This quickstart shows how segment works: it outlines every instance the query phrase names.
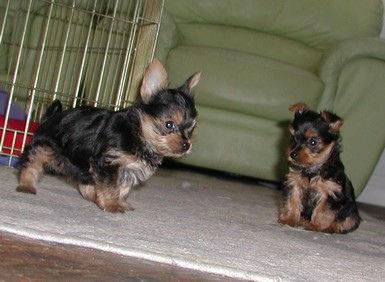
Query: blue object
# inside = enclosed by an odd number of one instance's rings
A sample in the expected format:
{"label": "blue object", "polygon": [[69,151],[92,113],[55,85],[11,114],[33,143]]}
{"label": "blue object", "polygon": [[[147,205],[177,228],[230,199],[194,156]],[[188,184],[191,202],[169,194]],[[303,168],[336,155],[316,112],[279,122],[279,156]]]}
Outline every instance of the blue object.
{"label": "blue object", "polygon": [[[27,116],[26,114],[19,105],[15,102],[11,102],[11,105],[9,117],[10,119],[19,120],[26,120]],[[0,115],[1,115],[5,116],[6,112],[7,105],[8,103],[9,97],[7,92],[3,90],[0,90]]]}
{"label": "blue object", "polygon": [[0,165],[16,167],[18,160],[19,160],[18,157],[2,156],[0,154]]}

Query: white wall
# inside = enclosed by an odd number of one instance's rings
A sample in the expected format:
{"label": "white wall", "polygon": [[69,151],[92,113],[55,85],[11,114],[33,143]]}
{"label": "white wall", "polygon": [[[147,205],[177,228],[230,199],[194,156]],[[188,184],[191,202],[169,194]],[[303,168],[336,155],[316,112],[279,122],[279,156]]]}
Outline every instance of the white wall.
{"label": "white wall", "polygon": [[385,207],[385,151],[384,151],[368,183],[362,193],[357,199],[360,202],[383,206]]}

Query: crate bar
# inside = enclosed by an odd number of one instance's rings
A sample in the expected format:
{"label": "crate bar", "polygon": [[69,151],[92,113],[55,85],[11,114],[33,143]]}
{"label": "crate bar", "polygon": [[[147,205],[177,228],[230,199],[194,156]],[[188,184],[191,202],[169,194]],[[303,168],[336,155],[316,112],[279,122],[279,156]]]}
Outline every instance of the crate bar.
{"label": "crate bar", "polygon": [[[122,21],[128,23],[132,23],[134,22],[121,17],[114,17],[107,14],[105,14],[98,12],[95,9],[95,12],[92,11],[82,10],[82,12],[92,14],[94,14],[100,17],[112,19]],[[71,6],[66,4],[56,2],[55,4],[56,6],[60,6],[66,8],[71,8]],[[41,0],[41,1],[50,3],[49,2],[49,0]],[[127,0],[122,0],[125,1],[129,1]],[[145,21],[149,21],[147,20],[145,19]]]}
{"label": "crate bar", "polygon": [[11,156],[9,157],[8,166],[11,166],[12,162],[12,159],[15,154],[14,151],[15,151],[15,147],[17,134],[18,133],[14,132],[11,146],[11,150],[10,152]]}
{"label": "crate bar", "polygon": [[[89,44],[91,32],[92,30],[92,23],[93,23],[96,12],[96,8],[97,0],[95,0],[89,27],[87,36],[86,43],[84,47],[84,51],[81,64],[80,70],[77,81],[75,91],[75,97],[77,97],[79,90],[82,78],[82,73],[83,75],[85,61],[87,53],[87,49]],[[76,98],[73,100],[73,105],[71,106],[75,107],[77,99]]]}
{"label": "crate bar", "polygon": [[[8,65],[11,66],[17,63],[13,62],[18,59],[16,54],[17,52],[16,47],[20,47],[20,49],[22,45],[17,45],[16,40],[13,40],[13,35],[11,41],[9,45],[10,51],[9,53],[10,61]],[[19,8],[17,12],[17,18],[15,22],[15,26],[17,27],[22,25],[22,18],[20,15],[23,11],[21,7],[22,7],[22,1],[19,1]],[[7,74],[5,79],[7,82],[11,80],[11,69],[13,68],[8,68]]]}
{"label": "crate bar", "polygon": [[163,13],[164,5],[164,0],[162,0],[161,9],[158,20],[156,24],[157,24],[157,29],[154,41],[153,48],[151,56],[150,61],[152,61],[154,57],[156,48],[156,44],[158,39],[160,29],[161,21]]}
{"label": "crate bar", "polygon": [[[109,53],[110,54],[118,53],[123,50],[123,48],[119,48],[113,47],[115,48],[110,48]],[[57,51],[62,50],[62,47],[54,47],[48,46],[44,49],[51,51]],[[105,48],[101,47],[92,47],[92,46],[87,49],[89,50],[99,51],[98,52],[104,51]],[[79,47],[68,47],[67,50],[72,51],[78,51],[78,49],[82,49]],[[32,50],[36,50],[40,49],[38,47],[28,46],[28,49]],[[16,43],[15,43],[11,45],[15,47],[20,47],[20,44]],[[116,34],[116,32],[114,33],[113,31],[113,34]],[[126,33],[122,33],[120,34],[124,34]],[[154,24],[156,24],[155,22]],[[55,5],[56,7],[56,4]]]}
{"label": "crate bar", "polygon": [[[36,90],[39,92],[45,92],[49,94],[53,94],[55,93],[51,90],[47,90],[43,88],[35,87],[35,91]],[[21,83],[16,82],[14,85],[19,88],[27,90],[30,90],[30,87],[25,85],[19,84]],[[57,92],[57,95],[62,96],[66,95],[65,94],[64,92]],[[2,82],[5,84],[3,85],[12,86],[12,83],[8,82]],[[46,98],[42,97],[42,100],[46,100],[49,101]]]}
{"label": "crate bar", "polygon": [[138,24],[138,19],[141,5],[142,1],[138,0],[136,3],[133,20],[134,22],[131,29],[130,35],[123,65],[123,70],[121,75],[120,82],[118,89],[118,92],[115,103],[115,110],[118,110],[121,103],[124,85],[125,85],[127,75],[128,67],[130,63],[132,54],[132,49],[136,34],[136,32]]}
{"label": "crate bar", "polygon": [[[87,51],[88,55],[87,65],[85,66],[86,72],[85,77],[83,81],[85,82],[89,81],[89,88],[88,90],[85,84],[82,89],[81,98],[85,98],[88,99],[88,104],[92,105],[95,101],[94,96],[95,90],[93,89],[97,86],[94,82],[95,78],[98,74],[99,69],[98,64],[100,60],[100,56],[102,56],[104,49],[102,45],[103,43],[103,36],[106,29],[106,24],[101,25],[101,28],[97,23],[94,28],[92,41]],[[96,22],[100,23],[104,20],[103,14],[97,14],[97,18]],[[107,4],[107,8],[106,13],[110,5],[111,1],[112,0],[108,0]],[[103,6],[103,1],[98,9],[101,10]],[[86,101],[85,99],[81,101]],[[100,36],[96,35],[100,34]]]}
{"label": "crate bar", "polygon": [[[101,58],[105,49],[103,46],[103,38],[105,32],[108,28],[107,24],[103,24],[100,28],[96,25],[94,30],[92,43],[89,50],[89,57],[86,69],[87,69],[87,77],[84,81],[87,81],[87,78],[91,78],[90,79],[90,89],[88,89],[88,93],[87,98],[93,102],[94,105],[96,101],[94,93],[97,91],[96,90],[97,84],[94,82],[97,76],[100,75],[99,70],[99,66],[100,56]],[[104,18],[103,15],[97,15],[97,22],[103,22]],[[107,5],[107,11],[110,5],[111,0],[108,0]],[[92,63],[92,57],[95,56],[95,60]],[[85,92],[87,88],[83,87],[83,92]],[[99,76],[99,80],[103,78]],[[97,53],[92,51],[97,50]],[[94,70],[98,67],[97,71]],[[97,36],[98,33],[101,36]],[[99,7],[102,8],[102,5]]]}
{"label": "crate bar", "polygon": [[[104,105],[109,103],[113,94],[112,88],[107,89],[110,85],[109,80],[111,75],[114,71],[119,65],[119,54],[115,54],[110,51],[115,48],[117,40],[120,38],[124,40],[124,36],[119,33],[120,22],[114,16],[114,24],[116,31],[112,30],[110,43],[104,52],[107,57],[105,69],[103,74],[100,78],[99,82],[100,86],[99,95],[96,100],[99,106],[104,107]],[[107,97],[106,93],[110,93]],[[116,64],[114,62],[116,58]]]}
{"label": "crate bar", "polygon": [[[55,60],[56,59],[53,51],[49,53],[44,43],[45,52],[46,54],[43,59],[42,77],[47,77],[51,75],[50,70],[51,67]],[[61,37],[60,31],[59,24],[55,24],[55,19],[50,14],[49,18],[51,22],[52,20],[52,25],[50,34],[47,34],[48,37],[53,44],[54,46],[57,39]],[[43,89],[49,89],[51,84],[49,79],[46,79],[42,84]],[[42,109],[41,108],[37,114],[40,117],[42,117],[43,113]],[[41,94],[44,98],[48,95],[47,94],[44,90]],[[52,3],[56,0],[50,0],[49,4],[52,5]],[[44,20],[47,15],[43,14],[43,18]],[[60,19],[60,14],[59,17]],[[49,99],[49,94],[48,97]]]}
{"label": "crate bar", "polygon": [[70,18],[68,23],[68,27],[66,32],[62,53],[60,60],[58,72],[55,84],[54,90],[54,94],[52,98],[52,100],[55,100],[56,98],[56,93],[58,90],[61,72],[62,70],[64,59],[67,45],[72,22],[74,12],[75,4],[75,0],[73,0],[72,5],[71,13]]}
{"label": "crate bar", "polygon": [[[108,90],[110,94],[108,98],[108,104],[112,104],[113,96],[113,92],[115,88],[115,84],[117,75],[119,70],[119,66],[121,59],[121,58],[123,51],[122,49],[124,41],[126,37],[126,30],[122,36],[121,34],[121,41],[120,45],[121,49],[120,52],[115,56],[117,56],[115,68],[115,70],[113,65],[112,68],[114,71],[113,77],[113,81],[110,89],[107,89],[108,82],[112,73],[111,71],[108,71],[107,76],[105,81],[106,81],[103,93],[103,97],[104,96],[108,95]],[[115,37],[114,44],[115,46],[120,43],[117,43],[119,36],[120,35],[116,35]],[[115,55],[113,52],[111,55],[111,60],[113,60]]]}
{"label": "crate bar", "polygon": [[[134,35],[131,39],[130,51],[129,55],[129,59],[126,66],[126,70],[123,77],[123,80],[120,86],[122,86],[118,89],[120,90],[119,95],[119,105],[123,107],[127,107],[128,105],[123,103],[123,106],[122,103],[122,99],[124,103],[124,94],[130,86],[131,85],[134,65],[137,52],[137,42],[139,33],[137,28],[140,28],[139,22],[140,24],[140,16],[146,4],[145,0],[141,0],[137,12],[134,16],[135,21],[134,32],[133,30]],[[127,68],[130,67],[130,69]]]}
{"label": "crate bar", "polygon": [[106,62],[108,53],[108,51],[111,39],[113,28],[115,21],[116,13],[119,1],[120,0],[116,0],[113,13],[113,18],[111,22],[108,38],[107,40],[106,51],[104,55],[100,77],[97,88],[97,92],[96,94],[94,106],[97,106],[100,93],[101,86],[105,69]]}
{"label": "crate bar", "polygon": [[[137,90],[140,86],[140,82],[142,78],[143,73],[145,72],[145,68],[149,61],[151,54],[152,48],[149,47],[155,45],[154,39],[156,31],[156,26],[152,25],[143,25],[140,22],[140,32],[138,33],[135,51],[133,54],[133,63],[126,89],[124,94],[124,106],[133,103],[136,98],[137,94]],[[157,17],[160,11],[161,10],[157,9],[158,5],[156,1],[147,1],[143,11],[143,17],[151,19]],[[145,46],[148,46],[148,48],[141,48]]]}
{"label": "crate bar", "polygon": [[[5,116],[3,133],[1,137],[0,144],[0,153],[2,150],[6,131],[8,124],[9,115],[11,106],[11,102],[14,94],[15,84],[17,77],[20,65],[21,56],[23,49],[24,48],[20,47],[18,52],[14,75],[13,76],[11,87],[10,89],[9,100],[7,107]],[[25,36],[29,20],[29,18],[33,0],[30,0],[29,3],[26,16],[22,34],[21,41],[21,46],[25,45],[24,44]]]}
{"label": "crate bar", "polygon": [[[111,104],[113,103],[114,95],[112,95],[113,91],[115,91],[115,85],[119,70],[122,69],[118,66],[120,66],[121,57],[124,50],[124,46],[125,40],[127,37],[128,28],[122,28],[125,30],[124,31],[121,35],[119,31],[120,24],[124,27],[124,23],[117,21],[117,31],[115,36],[114,45],[112,50],[116,49],[120,50],[118,54],[117,61],[117,62],[113,76],[113,81],[111,87],[111,89],[107,90],[107,85],[111,74],[110,70],[107,74],[105,86],[103,93],[103,95],[108,95],[107,91],[110,91],[110,93],[107,104]],[[126,18],[129,18],[129,15],[131,8],[133,2],[132,1],[126,10]],[[111,58],[113,59],[115,54],[113,51],[111,54]],[[120,45],[118,41],[118,44],[117,42],[119,38],[120,35],[121,40]],[[116,47],[118,46],[119,48]]]}
{"label": "crate bar", "polygon": [[52,0],[50,4],[48,15],[48,19],[47,19],[43,37],[43,40],[41,46],[41,50],[39,56],[36,72],[34,80],[33,87],[31,92],[30,105],[28,112],[26,123],[26,127],[25,127],[21,149],[23,150],[25,145],[29,127],[31,114],[32,114],[33,104],[35,96],[36,90],[37,85],[40,74],[41,65],[43,57],[44,52],[44,48],[45,46],[49,28],[53,6],[55,0]]}
{"label": "crate bar", "polygon": [[8,0],[7,3],[5,10],[3,23],[2,24],[0,35],[0,45],[1,45],[4,32],[7,18],[8,14],[9,7],[10,1],[11,0]]}
{"label": "crate bar", "polygon": [[[75,43],[76,39],[76,35],[79,31],[79,25],[75,23],[72,39],[70,45],[75,47],[66,48],[69,52],[69,62],[71,57],[74,57],[74,65],[71,72],[71,67],[69,63],[67,64],[66,69],[66,73],[70,72],[70,76],[68,79],[71,83],[68,90],[70,94],[67,100],[69,104],[72,98],[72,108],[76,105],[79,100],[79,93],[73,91],[73,88],[76,87],[75,78],[77,71],[77,63],[81,55],[82,45],[81,40],[78,40],[77,45]],[[85,20],[83,21],[81,16],[84,10],[76,10],[81,13],[77,14],[77,20],[80,20],[81,23],[80,28],[80,38],[83,38],[83,33],[87,31],[87,25]],[[94,3],[94,9],[97,9],[97,3]],[[87,6],[88,10],[89,3],[92,1],[88,1]]]}

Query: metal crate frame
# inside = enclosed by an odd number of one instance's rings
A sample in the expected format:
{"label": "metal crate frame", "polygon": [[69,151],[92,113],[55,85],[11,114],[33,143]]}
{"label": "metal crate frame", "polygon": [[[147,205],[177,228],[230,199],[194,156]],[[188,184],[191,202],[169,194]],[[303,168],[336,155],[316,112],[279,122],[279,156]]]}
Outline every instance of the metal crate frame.
{"label": "metal crate frame", "polygon": [[[0,143],[0,157],[8,157],[8,166],[14,162],[13,158],[19,155],[33,134],[31,127],[34,122],[39,122],[47,107],[53,100],[60,99],[66,108],[82,105],[92,105],[116,110],[128,106],[135,100],[141,77],[147,65],[153,58],[164,4],[164,0],[0,0],[0,51],[9,52],[2,58],[6,65],[6,71],[0,77],[0,89],[5,90],[7,97],[3,121],[0,125],[1,136]],[[26,115],[25,121],[20,121],[22,128],[14,129],[9,126],[12,103],[18,103]],[[22,138],[21,145],[15,146]]]}

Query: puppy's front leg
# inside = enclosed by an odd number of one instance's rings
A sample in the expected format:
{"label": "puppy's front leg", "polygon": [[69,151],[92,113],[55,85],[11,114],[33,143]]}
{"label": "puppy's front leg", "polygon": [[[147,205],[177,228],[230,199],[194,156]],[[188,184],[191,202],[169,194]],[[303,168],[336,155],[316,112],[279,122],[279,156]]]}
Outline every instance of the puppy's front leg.
{"label": "puppy's front leg", "polygon": [[80,184],[79,187],[79,191],[83,197],[83,198],[92,202],[95,202],[96,200],[96,195],[95,186],[90,184]]}
{"label": "puppy's front leg", "polygon": [[114,213],[120,212],[122,213],[126,211],[131,209],[127,202],[121,201],[119,197],[119,191],[117,187],[104,184],[97,184],[95,187],[96,197],[95,202],[102,210]]}
{"label": "puppy's front leg", "polygon": [[130,173],[125,170],[119,169],[115,178],[112,183],[104,182],[98,182],[95,186],[95,202],[102,210],[115,213],[118,212],[123,212],[134,209],[127,201],[128,195],[134,182]]}
{"label": "puppy's front leg", "polygon": [[128,211],[129,210],[134,210],[134,209],[127,201],[129,193],[134,185],[135,183],[134,177],[132,173],[125,169],[120,169],[119,172],[117,182],[117,187],[119,191],[119,202],[126,206]]}
{"label": "puppy's front leg", "polygon": [[335,233],[337,232],[335,222],[335,214],[328,206],[327,200],[327,196],[325,195],[321,195],[316,207],[314,208],[311,219],[310,224],[304,228],[306,229],[314,231],[331,233]]}
{"label": "puppy's front leg", "polygon": [[300,225],[301,218],[302,204],[302,199],[303,195],[302,190],[299,186],[290,186],[284,188],[287,189],[287,196],[283,205],[279,212],[279,216],[278,219],[279,223],[294,226]]}

